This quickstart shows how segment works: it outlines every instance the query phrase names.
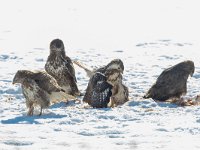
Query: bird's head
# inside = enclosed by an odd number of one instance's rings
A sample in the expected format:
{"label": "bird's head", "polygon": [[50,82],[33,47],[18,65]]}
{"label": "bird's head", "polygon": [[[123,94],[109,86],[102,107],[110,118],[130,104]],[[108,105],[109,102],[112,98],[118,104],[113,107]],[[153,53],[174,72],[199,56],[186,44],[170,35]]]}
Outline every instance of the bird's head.
{"label": "bird's head", "polygon": [[53,39],[55,40],[51,41],[50,46],[50,53],[57,54],[65,54],[65,50],[63,41],[59,39]]}
{"label": "bird's head", "polygon": [[32,72],[27,70],[18,70],[13,79],[13,83],[12,81],[13,84],[20,83],[22,83],[27,76],[28,74],[32,74]]}
{"label": "bird's head", "polygon": [[189,73],[188,74],[192,77],[194,73],[195,69],[194,62],[189,60],[182,62],[183,64],[183,66],[182,66],[185,71]]}
{"label": "bird's head", "polygon": [[108,69],[107,71],[106,69],[105,75],[107,79],[107,82],[114,86],[116,84],[120,82],[121,80],[122,82],[122,75],[120,70],[116,69]]}
{"label": "bird's head", "polygon": [[119,70],[122,74],[124,70],[124,65],[121,59],[116,59],[112,60],[106,67],[106,70],[110,70],[114,69]]}

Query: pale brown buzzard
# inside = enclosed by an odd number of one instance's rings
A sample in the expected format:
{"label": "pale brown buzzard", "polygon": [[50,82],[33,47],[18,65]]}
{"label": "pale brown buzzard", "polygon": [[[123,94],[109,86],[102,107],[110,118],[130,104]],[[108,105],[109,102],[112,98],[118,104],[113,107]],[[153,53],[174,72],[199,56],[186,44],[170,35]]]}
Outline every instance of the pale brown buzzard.
{"label": "pale brown buzzard", "polygon": [[33,115],[35,105],[39,105],[41,109],[39,115],[43,114],[42,113],[42,109],[44,108],[46,108],[50,105],[51,101],[53,103],[59,101],[66,101],[70,99],[75,99],[75,97],[71,95],[65,93],[65,91],[59,86],[54,78],[44,71],[34,71],[36,72],[25,70],[18,70],[14,77],[13,82],[13,84],[18,83],[22,84],[21,85],[23,94],[26,100],[26,105],[29,110],[27,115]]}

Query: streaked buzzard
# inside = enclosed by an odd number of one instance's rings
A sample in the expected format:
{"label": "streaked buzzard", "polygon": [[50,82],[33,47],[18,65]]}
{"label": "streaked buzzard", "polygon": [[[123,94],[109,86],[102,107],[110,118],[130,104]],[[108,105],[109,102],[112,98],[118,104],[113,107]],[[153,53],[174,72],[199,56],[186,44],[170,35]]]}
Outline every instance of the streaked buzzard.
{"label": "streaked buzzard", "polygon": [[33,115],[35,105],[39,105],[41,109],[39,115],[43,114],[42,113],[42,109],[44,108],[46,108],[51,104],[49,103],[59,101],[63,100],[66,101],[70,99],[75,99],[75,97],[65,93],[65,91],[59,86],[54,78],[45,72],[43,71],[36,71],[34,72],[26,70],[18,70],[14,77],[13,82],[13,84],[18,83],[22,84],[21,85],[23,94],[26,100],[26,105],[29,110],[28,111],[27,115]]}
{"label": "streaked buzzard", "polygon": [[76,77],[75,76],[75,70],[73,64],[71,60],[67,55],[66,57],[64,45],[61,39],[54,39],[50,44],[50,54],[45,65],[45,69],[47,72],[48,73],[56,79],[58,84],[69,94],[76,96],[78,96],[80,95],[80,91],[78,90]]}

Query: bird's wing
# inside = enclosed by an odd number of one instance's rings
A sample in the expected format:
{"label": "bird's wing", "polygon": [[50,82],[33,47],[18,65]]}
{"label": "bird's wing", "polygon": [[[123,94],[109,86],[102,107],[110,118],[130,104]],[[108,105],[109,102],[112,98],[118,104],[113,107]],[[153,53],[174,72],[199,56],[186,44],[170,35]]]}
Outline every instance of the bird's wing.
{"label": "bird's wing", "polygon": [[106,66],[105,66],[98,68],[93,71],[95,72],[99,72],[104,74],[106,70]]}
{"label": "bird's wing", "polygon": [[98,108],[108,107],[107,106],[110,100],[110,98],[112,94],[112,85],[111,85],[105,81],[100,81],[102,82],[97,82],[97,83],[92,92],[91,105],[92,106]]}
{"label": "bird's wing", "polygon": [[129,91],[127,86],[126,88],[126,86],[122,84],[123,85],[125,98],[127,100],[129,100]]}
{"label": "bird's wing", "polygon": [[96,86],[97,83],[101,81],[106,81],[106,76],[103,74],[99,72],[97,72],[92,76],[91,81],[93,86]]}
{"label": "bird's wing", "polygon": [[71,99],[76,99],[75,97],[69,94],[68,94],[59,86],[54,78],[45,72],[40,72],[36,74],[34,78],[35,83],[43,90],[47,92],[47,94],[48,92],[50,97],[49,97],[51,102],[56,103],[54,102],[67,101]]}
{"label": "bird's wing", "polygon": [[91,103],[92,95],[92,93],[98,82],[105,81],[106,81],[106,79],[105,75],[102,74],[98,72],[96,72],[90,79],[88,85],[86,89],[86,92],[84,96],[83,101],[88,103],[89,104]]}
{"label": "bird's wing", "polygon": [[49,93],[53,92],[57,92],[62,91],[61,87],[58,85],[56,80],[51,76],[45,72],[38,72],[38,74],[37,72],[33,78],[34,80],[38,85],[38,86]]}
{"label": "bird's wing", "polygon": [[164,98],[165,94],[166,96],[166,97],[170,95],[179,95],[187,92],[187,81],[188,75],[183,72],[179,70],[180,71],[174,70],[165,70],[158,78],[154,86],[154,89],[158,89]]}
{"label": "bird's wing", "polygon": [[77,98],[73,96],[62,91],[58,92],[52,92],[50,95],[50,101],[53,103],[57,103],[62,101],[66,102],[70,100],[74,100]]}
{"label": "bird's wing", "polygon": [[77,82],[75,75],[75,70],[72,62],[70,58],[66,56],[65,57],[61,57],[61,58],[64,62],[65,68],[64,67],[65,71],[65,74],[69,76],[76,82]]}
{"label": "bird's wing", "polygon": [[164,70],[161,74],[157,79],[156,83],[159,87],[160,84],[161,86],[166,85],[171,85],[176,84],[173,82],[177,81],[177,82],[181,80],[183,77],[180,72],[179,72],[172,70]]}
{"label": "bird's wing", "polygon": [[111,89],[112,87],[112,85],[111,85],[105,81],[98,81],[95,87],[94,86],[94,91],[97,93],[101,93],[107,90],[107,89]]}

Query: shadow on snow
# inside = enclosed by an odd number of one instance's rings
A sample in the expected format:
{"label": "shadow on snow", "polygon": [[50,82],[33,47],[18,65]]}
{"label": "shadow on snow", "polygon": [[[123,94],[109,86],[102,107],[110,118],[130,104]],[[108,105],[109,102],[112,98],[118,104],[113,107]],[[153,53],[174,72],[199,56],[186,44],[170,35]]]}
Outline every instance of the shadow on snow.
{"label": "shadow on snow", "polygon": [[52,113],[50,114],[38,116],[27,116],[25,115],[21,116],[17,116],[17,117],[5,120],[2,120],[1,123],[4,124],[41,124],[39,120],[42,119],[56,119],[65,117],[68,115],[61,115]]}

